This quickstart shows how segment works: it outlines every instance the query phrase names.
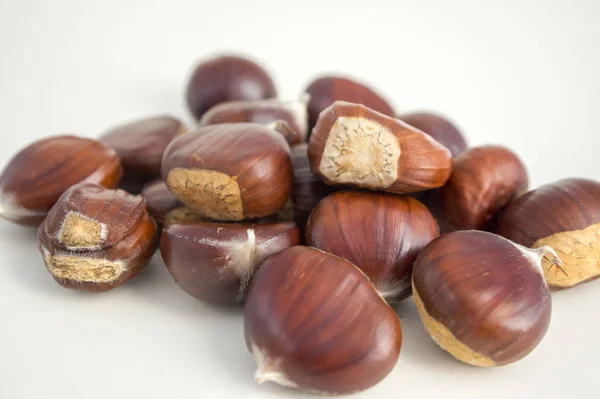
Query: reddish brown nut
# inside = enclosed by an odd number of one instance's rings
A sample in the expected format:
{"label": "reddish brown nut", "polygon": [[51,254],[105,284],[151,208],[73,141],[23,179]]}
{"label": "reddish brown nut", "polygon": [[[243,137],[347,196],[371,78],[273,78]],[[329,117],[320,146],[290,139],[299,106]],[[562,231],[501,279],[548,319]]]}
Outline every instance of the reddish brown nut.
{"label": "reddish brown nut", "polygon": [[454,168],[451,176],[446,184],[432,199],[435,207],[439,207],[441,222],[444,226],[443,231],[478,229],[491,229],[497,215],[509,203],[527,189],[528,183],[527,170],[518,157],[512,152],[504,147],[494,146],[484,146],[470,149],[454,159]]}
{"label": "reddish brown nut", "polygon": [[187,93],[187,103],[194,117],[199,120],[206,111],[217,104],[229,101],[240,101],[257,100],[276,97],[276,88],[270,76],[262,67],[250,60],[235,56],[219,56],[201,62],[194,71],[188,84]]}
{"label": "reddish brown nut", "polygon": [[271,381],[301,390],[325,394],[346,394],[364,390],[378,383],[392,370],[398,359],[402,337],[400,323],[394,312],[377,293],[367,277],[355,266],[342,259],[310,247],[296,246],[269,257],[257,271],[250,286],[244,313],[244,323],[246,343],[257,365],[255,376],[257,382]]}
{"label": "reddish brown nut", "polygon": [[416,199],[406,196],[396,196],[380,193],[346,191],[334,193],[322,200],[311,214],[306,231],[308,244],[324,251],[344,258],[360,268],[370,279],[381,296],[388,301],[396,301],[404,299],[411,295],[411,282],[413,263],[423,248],[439,235],[439,229],[436,221],[426,207]]}
{"label": "reddish brown nut", "polygon": [[9,162],[0,176],[0,216],[15,223],[37,227],[44,219],[46,215],[62,194],[72,185],[85,181],[112,188],[116,187],[120,179],[122,171],[119,159],[115,151],[94,140],[72,136],[56,136],[34,142],[16,154]]}
{"label": "reddish brown nut", "polygon": [[163,179],[158,179],[146,185],[141,194],[145,199],[148,212],[161,226],[165,220],[165,216],[171,211],[182,206],[181,202],[170,192]]}
{"label": "reddish brown nut", "polygon": [[312,170],[327,184],[352,186],[401,194],[419,191],[442,186],[448,179],[452,170],[452,160],[450,151],[429,136],[399,120],[381,114],[362,105],[338,101],[322,112],[310,138],[308,152]]}
{"label": "reddish brown nut", "polygon": [[201,127],[174,140],[165,151],[162,166],[163,175],[170,190],[179,200],[203,216],[219,221],[237,221],[262,217],[275,213],[286,204],[291,194],[293,174],[289,146],[281,135],[262,125],[250,123],[234,123]]}
{"label": "reddish brown nut", "polygon": [[550,323],[551,311],[551,299],[549,290],[544,278],[541,266],[542,257],[547,256],[554,262],[560,262],[550,247],[542,247],[537,250],[530,250],[494,234],[478,231],[460,231],[443,235],[428,245],[417,259],[413,273],[413,296],[424,325],[435,342],[459,360],[472,365],[484,367],[499,366],[514,362],[528,355],[542,340]]}
{"label": "reddish brown nut", "polygon": [[552,262],[544,259],[543,266],[547,282],[552,289],[565,289],[598,278],[600,274],[600,182],[587,179],[571,178],[544,185],[520,197],[510,204],[499,216],[497,232],[507,238],[527,247],[538,248],[547,245],[555,249],[564,264],[564,269],[556,267]]}
{"label": "reddish brown nut", "polygon": [[317,79],[310,83],[305,92],[311,96],[308,104],[309,122],[311,128],[315,126],[321,112],[332,105],[336,101],[344,101],[363,105],[376,111],[391,117],[395,115],[393,108],[383,97],[367,86],[347,78],[332,76],[326,76]]}
{"label": "reddish brown nut", "polygon": [[235,101],[218,104],[206,112],[199,121],[199,125],[208,125],[224,123],[249,122],[258,123],[272,126],[283,135],[291,146],[307,140],[308,122],[307,108],[306,103],[309,98],[305,96],[301,100],[284,102],[277,99],[270,99],[251,101]]}
{"label": "reddish brown nut", "polygon": [[120,157],[124,170],[124,181],[129,184],[141,185],[160,176],[162,155],[168,144],[177,136],[185,132],[187,128],[178,120],[169,116],[158,116],[150,118],[138,120],[115,127],[101,136],[99,140],[107,146],[114,149]]}
{"label": "reddish brown nut", "polygon": [[453,158],[465,151],[469,147],[463,135],[454,124],[447,119],[437,114],[425,112],[416,112],[399,115],[398,118],[410,125],[426,133],[445,146],[451,151]]}
{"label": "reddish brown nut", "polygon": [[147,265],[156,249],[158,243],[155,223],[146,211],[144,199],[121,190],[112,190],[90,183],[80,183],[66,191],[51,210],[38,232],[40,250],[47,268],[55,280],[64,287],[93,292],[107,291],[120,285],[136,275]]}
{"label": "reddish brown nut", "polygon": [[162,234],[160,246],[164,262],[175,281],[185,292],[203,301],[226,304],[238,304],[244,301],[248,284],[260,264],[269,256],[289,247],[299,244],[299,232],[294,223],[232,224],[204,222],[197,222],[193,224],[173,224],[166,227]]}

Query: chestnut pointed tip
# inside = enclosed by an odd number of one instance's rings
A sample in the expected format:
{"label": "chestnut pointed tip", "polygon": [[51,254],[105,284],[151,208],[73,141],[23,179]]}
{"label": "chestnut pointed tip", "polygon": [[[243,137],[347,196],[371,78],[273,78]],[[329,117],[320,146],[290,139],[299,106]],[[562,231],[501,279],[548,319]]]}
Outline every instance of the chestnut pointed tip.
{"label": "chestnut pointed tip", "polygon": [[273,382],[283,386],[292,387],[297,387],[297,384],[290,380],[280,369],[280,361],[274,360],[269,357],[254,344],[252,346],[252,355],[257,365],[257,368],[254,374],[254,379],[258,384],[262,384],[266,382]]}

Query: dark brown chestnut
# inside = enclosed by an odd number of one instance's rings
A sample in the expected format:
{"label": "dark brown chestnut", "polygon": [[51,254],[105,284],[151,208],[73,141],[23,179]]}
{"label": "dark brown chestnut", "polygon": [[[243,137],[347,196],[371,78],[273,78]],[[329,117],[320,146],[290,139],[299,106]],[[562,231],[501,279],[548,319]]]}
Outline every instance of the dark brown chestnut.
{"label": "dark brown chestnut", "polygon": [[413,263],[423,248],[439,235],[439,229],[436,221],[427,208],[414,198],[406,196],[397,196],[380,193],[346,191],[334,193],[322,200],[312,212],[306,230],[308,244],[324,251],[344,258],[356,265],[370,278],[380,295],[388,301],[395,301],[404,299],[411,295],[411,280]]}
{"label": "dark brown chestnut", "polygon": [[324,394],[346,394],[364,390],[378,383],[392,370],[398,359],[402,337],[400,323],[394,312],[377,293],[368,278],[356,267],[345,260],[310,247],[295,246],[268,258],[257,271],[250,285],[244,313],[244,323],[246,343],[257,365],[255,376],[257,382],[271,381],[301,390]]}
{"label": "dark brown chestnut", "polygon": [[187,89],[187,102],[190,110],[195,118],[199,120],[206,111],[217,104],[229,101],[238,101],[257,100],[276,97],[277,93],[275,85],[267,72],[260,66],[251,60],[237,56],[226,55],[205,60],[196,67],[189,81]]}
{"label": "dark brown chestnut", "polygon": [[171,193],[163,180],[159,178],[147,184],[144,188],[141,194],[145,199],[148,212],[161,226],[165,220],[165,216],[171,211],[184,205]]}
{"label": "dark brown chestnut", "polygon": [[315,126],[321,112],[330,106],[336,101],[344,101],[363,105],[385,115],[392,117],[395,115],[394,110],[387,100],[370,88],[363,84],[345,77],[335,76],[323,76],[312,81],[307,87],[306,92],[310,97],[308,105],[309,123],[311,127]]}
{"label": "dark brown chestnut", "polygon": [[564,269],[558,268],[551,262],[544,260],[543,266],[548,284],[553,289],[565,289],[600,277],[600,182],[588,179],[570,178],[542,186],[520,197],[513,202],[499,215],[497,232],[507,238],[527,247],[536,248],[547,245],[554,249],[564,264]]}
{"label": "dark brown chestnut", "polygon": [[455,125],[446,118],[434,113],[426,112],[417,112],[399,115],[398,118],[410,125],[426,133],[449,149],[453,157],[455,157],[465,151],[468,147],[465,137]]}
{"label": "dark brown chestnut", "polygon": [[400,194],[421,191],[442,186],[448,179],[452,170],[452,158],[449,150],[429,136],[397,119],[386,116],[362,105],[338,101],[322,112],[309,140],[308,153],[312,171],[318,174],[324,182],[330,185],[346,185]]}
{"label": "dark brown chestnut", "polygon": [[542,340],[549,326],[551,314],[551,299],[549,289],[544,279],[541,264],[543,256],[555,262],[560,262],[551,248],[543,246],[536,250],[530,250],[495,234],[479,231],[459,231],[440,236],[426,247],[417,258],[413,273],[413,296],[423,323],[435,342],[459,360],[475,366],[488,367],[505,365],[519,360],[529,354]]}
{"label": "dark brown chestnut", "polygon": [[189,224],[172,224],[166,227],[162,234],[160,246],[163,259],[173,278],[185,292],[203,301],[226,304],[243,303],[249,282],[259,265],[269,256],[291,246],[298,245],[300,240],[298,228],[292,223],[231,224],[204,222],[198,222]]}
{"label": "dark brown chestnut", "polygon": [[251,123],[233,123],[201,127],[177,138],[168,146],[164,154],[162,165],[162,173],[171,192],[183,203],[196,211],[203,216],[219,221],[237,221],[262,217],[275,213],[286,204],[291,195],[293,175],[289,146],[281,135],[263,125]]}

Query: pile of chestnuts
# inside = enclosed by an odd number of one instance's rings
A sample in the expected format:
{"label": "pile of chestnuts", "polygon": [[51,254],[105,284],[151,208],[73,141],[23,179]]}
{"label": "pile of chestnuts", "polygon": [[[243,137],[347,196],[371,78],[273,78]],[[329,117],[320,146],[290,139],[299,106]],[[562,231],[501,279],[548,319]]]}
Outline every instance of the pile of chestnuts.
{"label": "pile of chestnuts", "polygon": [[398,114],[386,98],[364,84],[341,76],[322,76],[310,83],[296,101],[278,100],[276,86],[266,70],[251,60],[235,56],[219,56],[198,64],[187,87],[187,104],[197,123],[191,130],[173,116],[160,115],[117,126],[100,135],[97,140],[70,135],[53,136],[32,143],[14,156],[0,175],[0,215],[11,222],[38,228],[39,248],[47,271],[62,287],[97,293],[115,288],[142,272],[158,248],[168,272],[185,292],[201,301],[243,306],[246,345],[257,366],[255,378],[319,394],[341,394],[362,391],[380,382],[394,368],[400,353],[402,334],[400,321],[390,304],[412,298],[427,332],[439,346],[461,362],[484,367],[505,365],[526,357],[543,339],[551,319],[551,291],[572,287],[600,276],[600,182],[573,177],[529,190],[527,168],[513,152],[496,144],[470,148],[461,132],[451,122],[434,113]]}

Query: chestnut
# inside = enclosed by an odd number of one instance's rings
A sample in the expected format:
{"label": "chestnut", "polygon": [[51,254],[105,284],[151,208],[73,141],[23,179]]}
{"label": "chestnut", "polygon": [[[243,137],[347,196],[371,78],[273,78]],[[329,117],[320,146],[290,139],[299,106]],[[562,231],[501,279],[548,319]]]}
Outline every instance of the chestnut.
{"label": "chestnut", "polygon": [[337,76],[323,76],[312,81],[304,91],[310,96],[308,104],[309,124],[313,128],[316,124],[320,114],[323,111],[336,101],[343,101],[360,104],[391,117],[395,115],[393,108],[386,99],[372,89],[363,84],[345,77]]}
{"label": "chestnut", "polygon": [[458,128],[449,120],[437,114],[428,112],[416,112],[399,115],[398,118],[410,125],[424,132],[449,149],[453,157],[455,157],[465,151],[469,147],[465,138]]}
{"label": "chestnut", "polygon": [[379,193],[347,191],[334,193],[322,200],[312,212],[306,230],[307,244],[324,251],[344,258],[360,268],[370,279],[381,296],[390,302],[404,299],[411,295],[411,280],[413,263],[423,248],[439,235],[439,229],[436,221],[425,205],[411,197]]}
{"label": "chestnut", "polygon": [[362,105],[338,101],[322,112],[309,140],[308,151],[312,171],[318,174],[326,184],[352,186],[400,194],[421,191],[442,186],[448,179],[452,170],[452,160],[450,151],[431,137],[399,120],[384,115]]}
{"label": "chestnut", "polygon": [[548,247],[530,250],[492,233],[471,230],[453,232],[441,236],[429,244],[417,258],[413,273],[413,296],[420,316],[428,332],[436,343],[460,361],[477,366],[486,367],[506,365],[521,359],[527,355],[540,343],[549,326],[551,314],[551,297],[541,269],[541,261],[544,256],[559,265],[560,261],[552,249]]}
{"label": "chestnut", "polygon": [[257,365],[255,380],[260,383],[270,381],[301,390],[324,394],[346,394],[364,390],[378,383],[392,370],[398,359],[402,337],[399,321],[391,307],[377,294],[370,281],[357,267],[345,260],[310,247],[296,246],[282,251],[269,257],[256,272],[249,288],[244,314],[244,324],[246,343]]}
{"label": "chestnut", "polygon": [[206,111],[217,104],[229,101],[242,101],[257,100],[276,97],[277,93],[275,85],[268,73],[260,66],[251,60],[238,56],[224,55],[205,60],[196,67],[190,79],[187,89],[187,104],[194,117],[199,120]]}
{"label": "chestnut", "polygon": [[588,179],[570,178],[547,184],[525,194],[510,204],[498,217],[497,233],[526,247],[537,248],[548,245],[556,251],[565,265],[564,269],[555,268],[553,263],[545,260],[543,266],[547,282],[552,289],[565,289],[597,278],[600,274],[600,182]]}
{"label": "chestnut", "polygon": [[161,225],[164,223],[166,214],[179,207],[183,206],[179,200],[171,193],[163,180],[159,178],[145,185],[145,186],[141,194],[145,199],[148,213]]}
{"label": "chestnut", "polygon": [[307,104],[308,97],[304,96],[301,100],[285,102],[277,99],[270,99],[251,101],[234,101],[222,103],[215,106],[208,110],[202,117],[199,122],[200,125],[207,125],[223,123],[250,122],[265,124],[272,124],[273,128],[282,133],[290,145],[294,145],[306,141],[308,126]]}
{"label": "chestnut", "polygon": [[183,203],[205,217],[221,221],[238,221],[266,216],[276,212],[285,205],[291,195],[293,174],[289,146],[281,135],[263,125],[251,123],[232,123],[206,126],[198,128],[175,139],[167,148],[164,154],[162,164],[162,173],[171,192]]}
{"label": "chestnut", "polygon": [[242,224],[200,222],[189,224],[171,224],[163,230],[160,243],[161,254],[164,262],[176,283],[186,292],[196,298],[204,301],[225,304],[238,304],[243,302],[248,285],[255,271],[267,257],[289,247],[299,244],[299,232],[294,223],[272,223]]}
{"label": "chestnut", "polygon": [[132,195],[122,190],[107,189],[95,184],[83,182],[73,186],[62,195],[52,209],[38,231],[39,247],[45,264],[54,279],[62,286],[84,291],[96,292],[107,291],[122,284],[139,273],[149,262],[158,245],[157,234],[155,223],[145,209],[145,200],[140,196]]}
{"label": "chestnut", "polygon": [[17,224],[37,227],[44,219],[49,211],[63,193],[71,186],[83,181],[99,184],[106,187],[113,188],[117,186],[122,174],[122,168],[116,152],[96,140],[68,135],[61,135],[36,141],[18,152],[9,162],[0,175],[0,216]]}

